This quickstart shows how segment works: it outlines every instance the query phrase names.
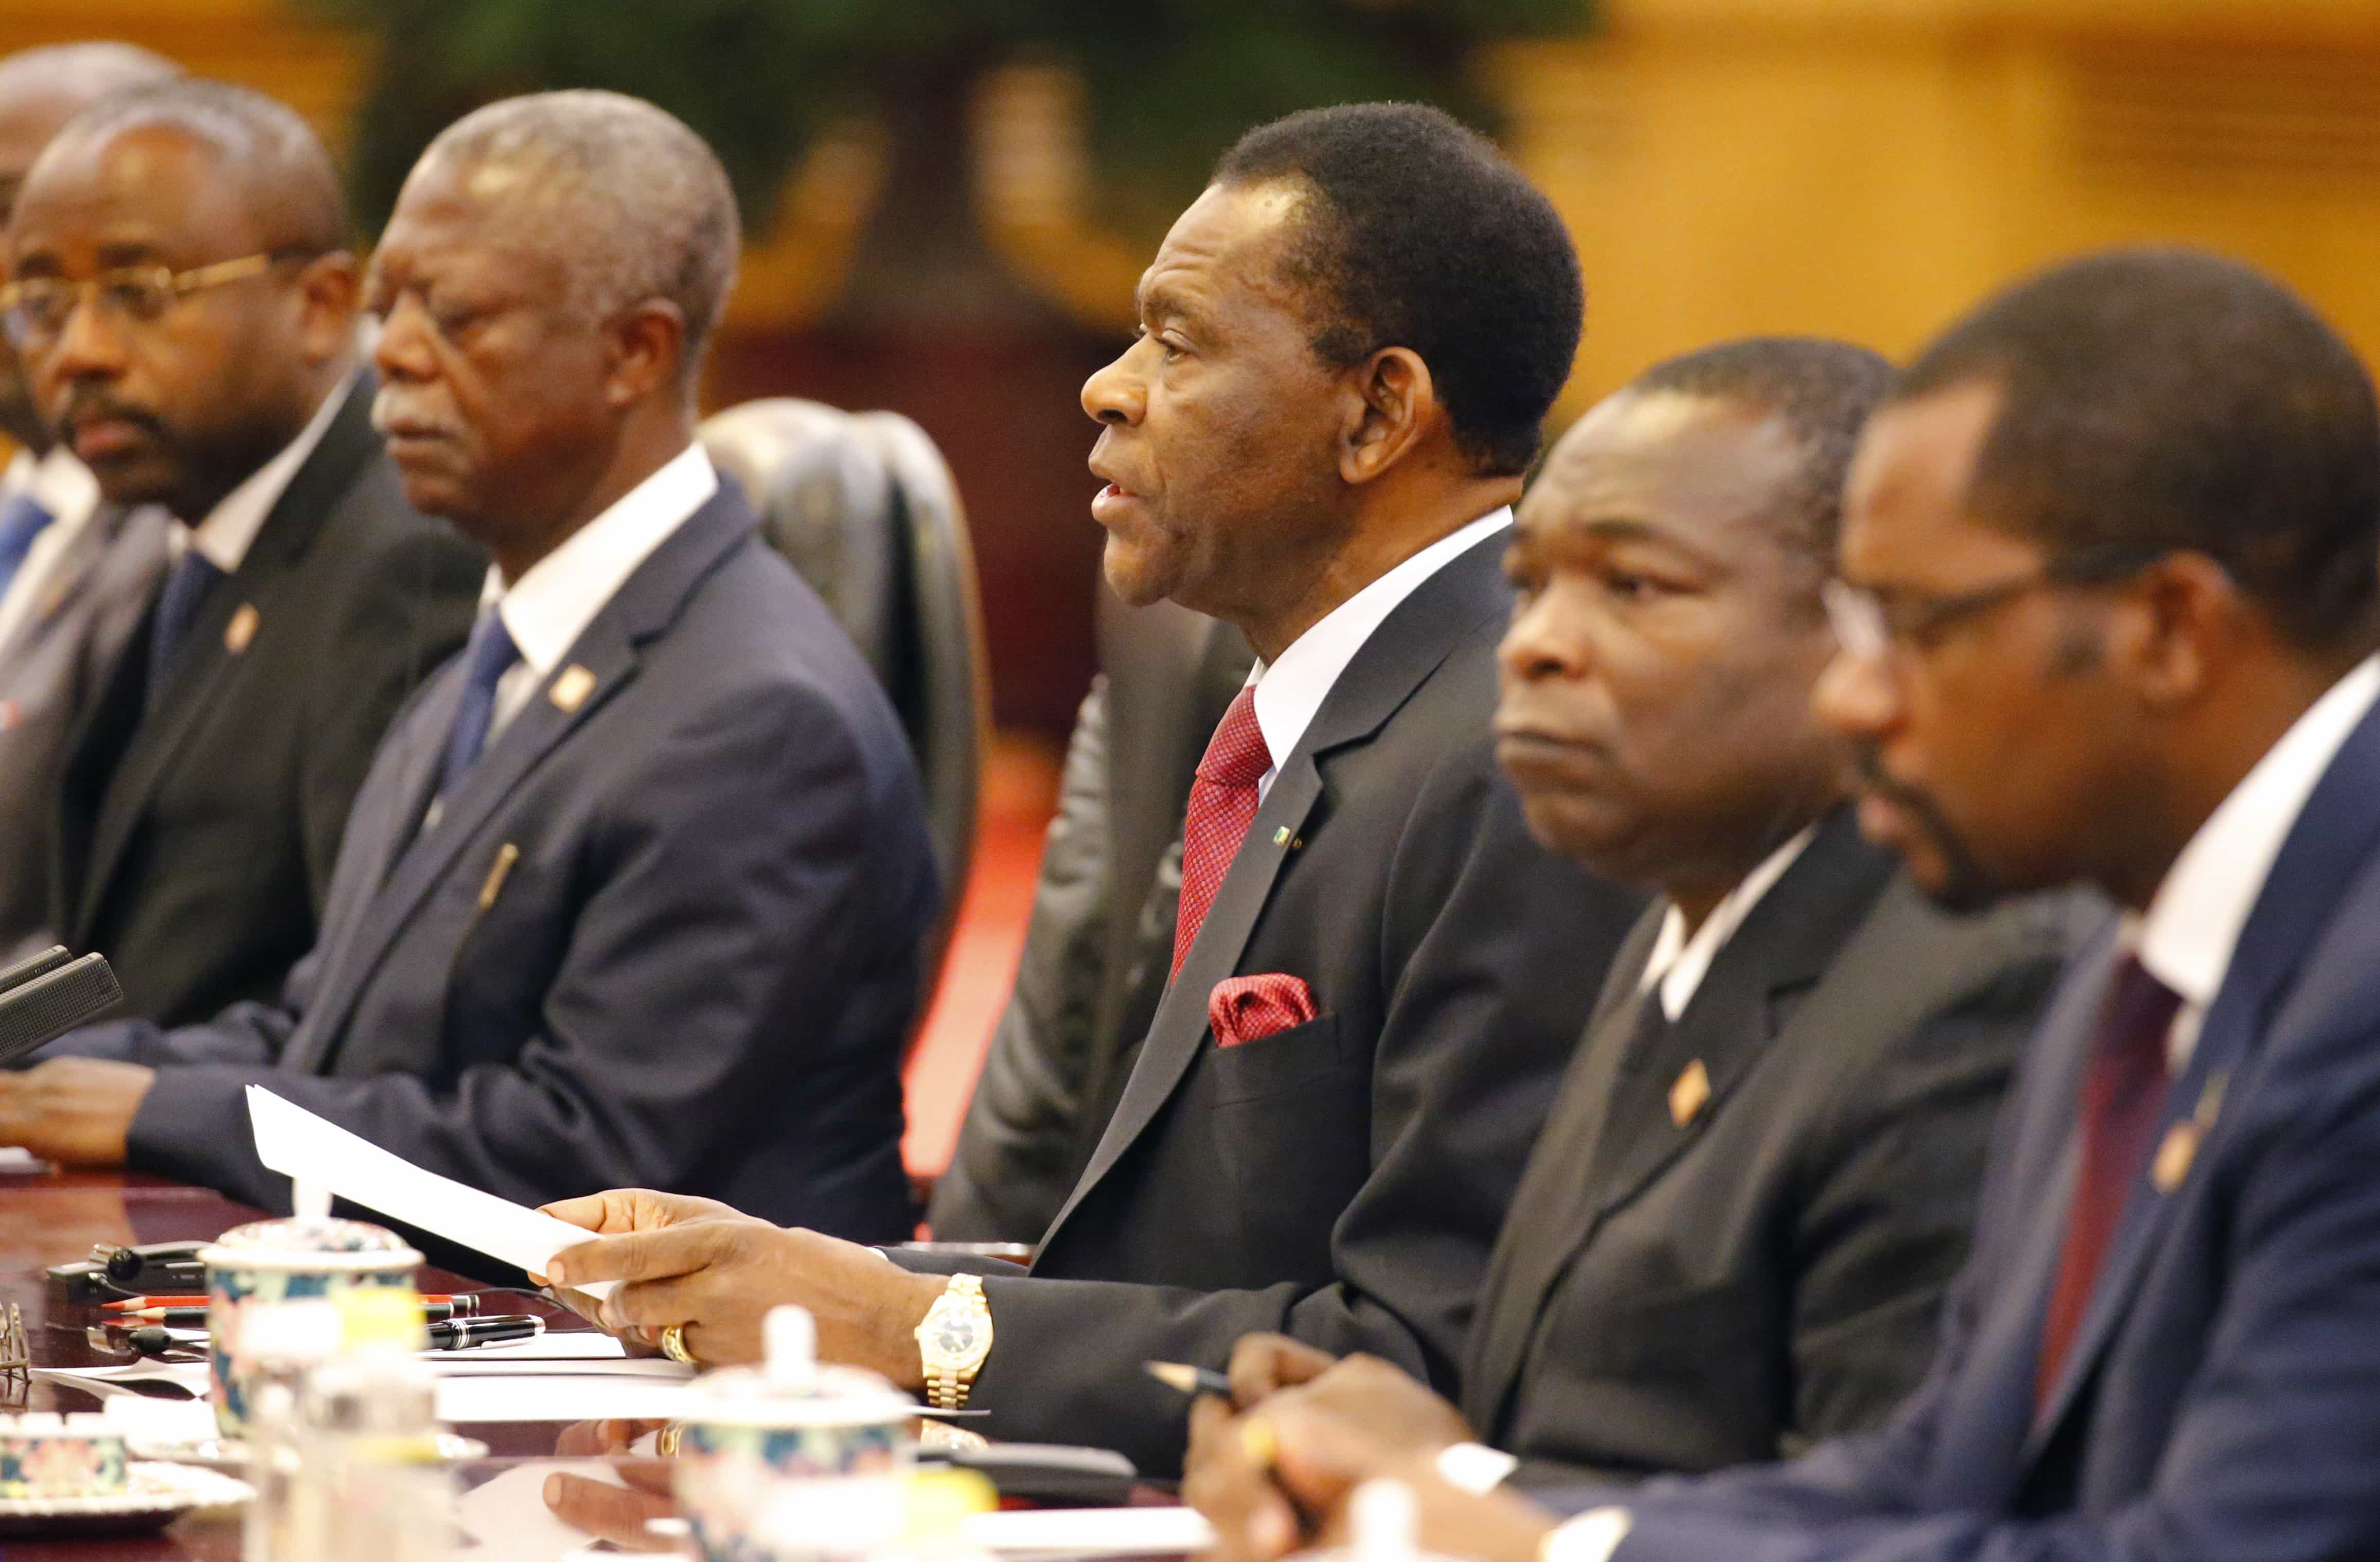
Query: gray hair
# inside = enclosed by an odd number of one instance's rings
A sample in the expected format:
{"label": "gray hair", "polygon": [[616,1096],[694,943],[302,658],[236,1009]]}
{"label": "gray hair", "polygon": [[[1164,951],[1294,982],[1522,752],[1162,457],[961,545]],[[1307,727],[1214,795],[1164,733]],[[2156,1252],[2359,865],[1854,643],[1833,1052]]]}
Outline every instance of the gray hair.
{"label": "gray hair", "polygon": [[91,41],[30,48],[0,59],[0,95],[90,101],[115,90],[179,78],[184,67],[163,55],[124,42]]}
{"label": "gray hair", "polygon": [[646,299],[666,299],[682,312],[686,334],[681,367],[689,377],[734,285],[742,235],[734,193],[719,158],[700,137],[672,115],[643,100],[605,91],[572,90],[515,97],[480,108],[441,133],[423,157],[421,168],[444,160],[460,168],[499,164],[529,169],[547,212],[524,212],[532,221],[568,208],[567,235],[554,234],[555,248],[571,271],[577,305],[601,320]]}
{"label": "gray hair", "polygon": [[322,139],[305,119],[287,105],[250,89],[202,79],[179,78],[111,91],[68,121],[35,164],[37,170],[76,145],[104,143],[129,132],[161,127],[179,132],[206,148],[237,181],[249,213],[257,225],[260,248],[321,254],[346,247],[347,218],[338,176]]}

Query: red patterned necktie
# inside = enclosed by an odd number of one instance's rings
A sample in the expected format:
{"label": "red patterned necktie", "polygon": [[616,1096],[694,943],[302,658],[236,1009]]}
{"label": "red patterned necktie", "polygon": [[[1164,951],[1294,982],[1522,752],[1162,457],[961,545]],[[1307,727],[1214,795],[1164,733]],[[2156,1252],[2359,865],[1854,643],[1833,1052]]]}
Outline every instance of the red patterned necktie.
{"label": "red patterned necktie", "polygon": [[2131,1188],[2137,1177],[2168,1091],[2167,1042],[2180,999],[2132,955],[2121,963],[2103,1011],[2081,1106],[2082,1157],[2037,1362],[2035,1411],[2046,1408],[2080,1326]]}
{"label": "red patterned necktie", "polygon": [[1259,782],[1272,762],[1257,718],[1252,685],[1242,688],[1225,713],[1199,763],[1187,807],[1177,922],[1171,975],[1177,975],[1259,805]]}

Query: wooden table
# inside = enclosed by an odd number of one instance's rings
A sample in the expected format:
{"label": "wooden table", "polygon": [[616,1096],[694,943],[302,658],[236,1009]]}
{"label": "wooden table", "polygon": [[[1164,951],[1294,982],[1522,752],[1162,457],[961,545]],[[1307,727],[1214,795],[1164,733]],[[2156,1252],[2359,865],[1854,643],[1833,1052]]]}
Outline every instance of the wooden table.
{"label": "wooden table", "polygon": [[[34,1364],[54,1367],[91,1366],[138,1359],[98,1326],[105,1314],[96,1307],[53,1301],[43,1272],[47,1265],[85,1258],[95,1242],[128,1244],[211,1240],[233,1226],[265,1217],[214,1193],[139,1174],[55,1173],[42,1176],[0,1174],[0,1303],[14,1302],[23,1310]],[[9,1562],[233,1562],[240,1555],[237,1524],[188,1520],[159,1535],[118,1540],[39,1543],[7,1541],[0,1549]],[[471,1486],[533,1459],[552,1457],[565,1426],[553,1423],[508,1423],[455,1429],[490,1446],[491,1459],[462,1467],[463,1482]],[[89,1391],[35,1375],[28,1387],[19,1380],[7,1386],[0,1409],[70,1411],[95,1411],[101,1401]],[[540,1312],[554,1322],[584,1326],[565,1310],[529,1299],[507,1297],[498,1312]],[[425,1292],[478,1290],[476,1282],[425,1265],[419,1281]],[[489,1562],[542,1562],[537,1557],[491,1557]]]}

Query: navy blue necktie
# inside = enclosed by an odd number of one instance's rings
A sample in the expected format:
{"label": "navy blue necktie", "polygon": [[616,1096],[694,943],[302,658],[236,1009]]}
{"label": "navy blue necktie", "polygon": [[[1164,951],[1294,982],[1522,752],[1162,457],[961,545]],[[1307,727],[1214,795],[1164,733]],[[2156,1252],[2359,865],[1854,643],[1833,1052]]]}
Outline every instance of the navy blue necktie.
{"label": "navy blue necktie", "polygon": [[150,648],[149,700],[154,706],[177,653],[203,608],[209,590],[227,575],[193,546],[186,550],[164,584],[155,611]]}
{"label": "navy blue necktie", "polygon": [[52,523],[55,516],[29,493],[20,492],[0,506],[0,596],[5,596],[41,532]]}
{"label": "navy blue necktie", "polygon": [[492,725],[498,680],[521,658],[497,611],[489,611],[475,626],[465,652],[468,676],[444,752],[439,797],[450,801],[484,748]]}

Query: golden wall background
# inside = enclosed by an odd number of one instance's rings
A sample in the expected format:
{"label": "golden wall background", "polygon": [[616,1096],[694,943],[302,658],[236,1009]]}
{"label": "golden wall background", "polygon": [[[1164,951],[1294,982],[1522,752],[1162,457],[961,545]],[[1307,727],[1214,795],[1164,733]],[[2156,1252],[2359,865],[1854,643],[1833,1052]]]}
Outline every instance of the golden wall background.
{"label": "golden wall background", "polygon": [[[1483,65],[1513,103],[1515,151],[1552,192],[1579,236],[1591,288],[1589,328],[1570,410],[1658,356],[1730,333],[1792,329],[1846,334],[1903,352],[1985,289],[2054,256],[2108,242],[2161,237],[2214,245],[2271,266],[2313,295],[2368,352],[2380,353],[2380,0],[1606,0],[1599,34],[1585,42],[1501,50]],[[978,107],[977,174],[995,246],[1050,296],[1094,326],[1120,326],[1139,248],[1075,224],[1081,166],[1064,83],[1042,72],[995,82]],[[73,37],[123,36],[281,96],[336,132],[363,65],[352,39],[293,22],[274,0],[4,0],[0,50]],[[854,224],[875,188],[866,135],[858,132],[826,146],[797,181],[783,221],[756,247],[736,316],[746,329],[797,328],[832,296]]]}

